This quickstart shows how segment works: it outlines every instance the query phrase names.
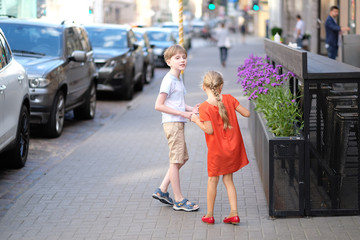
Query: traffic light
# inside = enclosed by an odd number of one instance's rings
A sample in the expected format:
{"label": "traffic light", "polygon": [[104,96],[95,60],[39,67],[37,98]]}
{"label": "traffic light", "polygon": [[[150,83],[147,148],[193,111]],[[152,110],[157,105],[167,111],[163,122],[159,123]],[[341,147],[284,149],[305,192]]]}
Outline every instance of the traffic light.
{"label": "traffic light", "polygon": [[259,0],[253,0],[253,4],[252,8],[254,11],[258,11],[260,9],[259,4]]}
{"label": "traffic light", "polygon": [[208,9],[212,11],[215,10],[216,7],[213,0],[209,0],[211,1],[208,1]]}

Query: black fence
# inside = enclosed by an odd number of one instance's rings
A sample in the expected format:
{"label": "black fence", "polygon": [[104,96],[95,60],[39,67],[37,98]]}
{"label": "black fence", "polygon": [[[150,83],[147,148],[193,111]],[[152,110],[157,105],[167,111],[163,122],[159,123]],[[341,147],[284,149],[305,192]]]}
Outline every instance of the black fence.
{"label": "black fence", "polygon": [[[281,177],[284,173],[275,169],[285,169],[289,183],[281,191],[291,193],[291,197],[297,197],[298,205],[289,205],[287,201],[288,196],[284,196],[276,189],[269,190],[277,195],[273,199],[280,198],[275,202],[281,206],[273,206],[273,210],[289,208],[279,214],[273,214],[286,216],[295,215],[358,215],[360,211],[360,163],[359,158],[360,154],[359,137],[359,107],[360,94],[359,90],[360,76],[360,68],[341,63],[331,59],[301,50],[297,50],[270,40],[265,39],[265,51],[271,62],[276,65],[281,65],[284,73],[291,71],[296,75],[291,81],[290,88],[294,94],[302,96],[300,102],[302,107],[304,124],[302,134],[304,138],[304,151],[299,151],[299,144],[295,144],[294,152],[290,155],[295,157],[293,162],[287,160],[283,161],[276,153],[273,159],[279,159],[280,168],[270,169],[269,176],[274,175],[274,179]],[[279,152],[279,147],[285,143],[275,142],[269,144],[270,152]],[[269,197],[270,216],[272,203]],[[271,177],[269,177],[270,188],[276,185],[271,186]],[[305,194],[300,194],[302,186]]]}

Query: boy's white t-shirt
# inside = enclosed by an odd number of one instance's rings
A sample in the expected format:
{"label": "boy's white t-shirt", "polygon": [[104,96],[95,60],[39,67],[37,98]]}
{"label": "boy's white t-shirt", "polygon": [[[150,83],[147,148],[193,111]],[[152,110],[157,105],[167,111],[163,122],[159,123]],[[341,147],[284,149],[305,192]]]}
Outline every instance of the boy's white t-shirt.
{"label": "boy's white t-shirt", "polygon": [[[175,109],[179,111],[185,112],[185,98],[186,90],[182,79],[180,77],[180,79],[168,72],[164,77],[161,84],[160,89],[160,93],[166,93],[167,97],[164,104],[169,107],[173,109]],[[187,122],[187,119],[181,116],[170,114],[169,114],[162,112],[162,123],[171,122]]]}

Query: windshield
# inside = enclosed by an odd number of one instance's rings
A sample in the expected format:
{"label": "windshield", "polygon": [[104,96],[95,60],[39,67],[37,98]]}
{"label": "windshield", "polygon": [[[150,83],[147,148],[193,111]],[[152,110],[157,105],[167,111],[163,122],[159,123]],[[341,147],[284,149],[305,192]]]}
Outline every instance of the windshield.
{"label": "windshield", "polygon": [[148,33],[148,37],[150,41],[170,41],[170,36],[167,32],[155,31],[149,31]]}
{"label": "windshield", "polygon": [[87,27],[86,29],[88,32],[89,38],[91,42],[93,47],[102,48],[126,48],[128,47],[127,40],[127,34],[126,30],[118,29],[113,29],[97,28]]}
{"label": "windshield", "polygon": [[0,26],[4,33],[9,43],[12,50],[15,54],[28,54],[44,56],[60,56],[61,53],[62,39],[61,37],[62,33],[61,29],[53,28],[54,27],[37,26],[21,24],[10,24],[0,23]]}

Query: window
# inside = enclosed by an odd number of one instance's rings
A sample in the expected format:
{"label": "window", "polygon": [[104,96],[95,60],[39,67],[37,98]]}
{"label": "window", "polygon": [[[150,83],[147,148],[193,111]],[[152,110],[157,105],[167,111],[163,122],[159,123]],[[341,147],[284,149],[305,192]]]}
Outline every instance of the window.
{"label": "window", "polygon": [[10,61],[11,58],[9,48],[8,50],[6,42],[2,34],[0,34],[0,69],[4,68]]}
{"label": "window", "polygon": [[83,50],[83,47],[79,39],[80,37],[78,33],[78,29],[71,27],[70,28],[66,28],[66,52],[67,56],[71,56],[74,51],[77,50]]}
{"label": "window", "polygon": [[356,32],[356,1],[354,0],[349,0],[349,7],[348,18],[348,22],[350,29],[350,34],[355,34]]}

